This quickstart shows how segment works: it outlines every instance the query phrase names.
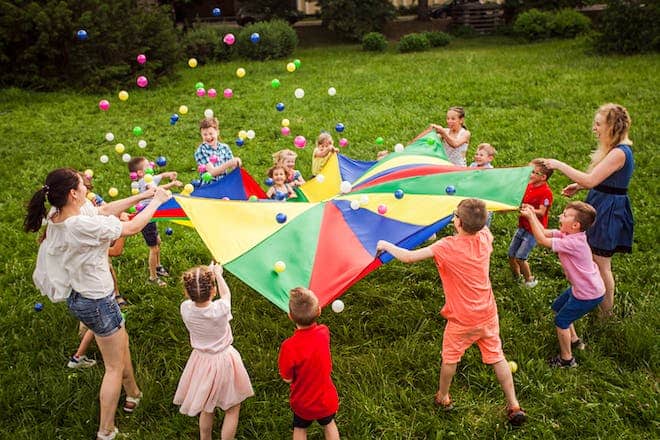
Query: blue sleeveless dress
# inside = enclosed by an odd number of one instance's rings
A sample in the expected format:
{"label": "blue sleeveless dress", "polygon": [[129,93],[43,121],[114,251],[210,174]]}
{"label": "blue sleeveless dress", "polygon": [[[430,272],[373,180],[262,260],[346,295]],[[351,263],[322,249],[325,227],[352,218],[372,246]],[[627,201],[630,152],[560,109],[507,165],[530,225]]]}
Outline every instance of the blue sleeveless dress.
{"label": "blue sleeveless dress", "polygon": [[595,255],[610,256],[617,252],[631,252],[632,246],[634,221],[629,198],[627,192],[634,167],[633,153],[629,145],[622,144],[615,147],[622,150],[625,155],[625,162],[623,167],[611,175],[598,185],[589,191],[586,201],[596,209],[597,213],[595,223],[586,231],[588,242]]}

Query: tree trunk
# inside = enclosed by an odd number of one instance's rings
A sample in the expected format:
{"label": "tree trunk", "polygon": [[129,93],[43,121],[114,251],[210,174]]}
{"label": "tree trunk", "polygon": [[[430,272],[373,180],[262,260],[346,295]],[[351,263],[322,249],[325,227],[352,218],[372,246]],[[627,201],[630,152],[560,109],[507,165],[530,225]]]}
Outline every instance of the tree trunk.
{"label": "tree trunk", "polygon": [[429,12],[428,0],[418,0],[418,20],[423,21],[430,21]]}

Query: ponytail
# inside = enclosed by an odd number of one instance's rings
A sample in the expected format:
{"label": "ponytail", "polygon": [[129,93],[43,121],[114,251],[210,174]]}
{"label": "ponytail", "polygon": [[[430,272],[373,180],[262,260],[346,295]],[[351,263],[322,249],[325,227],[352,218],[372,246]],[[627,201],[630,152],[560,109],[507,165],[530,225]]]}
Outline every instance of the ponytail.
{"label": "ponytail", "polygon": [[70,168],[60,168],[50,172],[46,178],[45,184],[38,190],[34,194],[27,205],[27,213],[24,222],[24,230],[27,232],[36,232],[41,228],[43,220],[46,218],[47,212],[45,205],[46,199],[55,209],[60,209],[66,205],[70,190],[77,188],[80,182],[81,177],[77,171]]}
{"label": "ponytail", "polygon": [[48,186],[44,185],[42,188],[36,191],[28,203],[27,208],[27,214],[24,220],[24,230],[27,232],[36,232],[41,228],[43,220],[46,216],[47,212],[45,205],[46,198],[48,193]]}

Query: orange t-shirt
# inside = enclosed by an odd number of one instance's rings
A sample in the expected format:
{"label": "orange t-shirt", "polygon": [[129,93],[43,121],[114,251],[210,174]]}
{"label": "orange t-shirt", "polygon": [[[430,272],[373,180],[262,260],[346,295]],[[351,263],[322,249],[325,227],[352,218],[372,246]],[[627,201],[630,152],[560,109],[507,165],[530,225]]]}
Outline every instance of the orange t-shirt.
{"label": "orange t-shirt", "polygon": [[489,277],[489,266],[493,237],[488,228],[485,227],[474,235],[466,235],[446,237],[431,245],[437,267],[445,294],[445,304],[441,311],[442,316],[449,320],[464,326],[475,326],[481,324],[497,315],[497,309]]}

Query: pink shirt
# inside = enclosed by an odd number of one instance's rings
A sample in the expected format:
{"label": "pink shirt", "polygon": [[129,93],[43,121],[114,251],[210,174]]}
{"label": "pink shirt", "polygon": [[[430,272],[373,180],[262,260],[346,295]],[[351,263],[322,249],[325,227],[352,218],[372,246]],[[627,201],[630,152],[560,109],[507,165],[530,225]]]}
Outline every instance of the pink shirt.
{"label": "pink shirt", "polygon": [[474,235],[459,235],[443,238],[431,246],[442,283],[445,294],[445,304],[441,311],[442,316],[463,326],[477,326],[498,315],[489,277],[489,265],[492,248],[493,237],[488,228],[485,227]]}
{"label": "pink shirt", "polygon": [[213,301],[206,307],[198,308],[192,300],[187,300],[182,303],[180,307],[180,311],[184,322],[190,334],[190,340],[192,348],[205,352],[212,353],[216,353],[222,351],[232,344],[233,340],[232,332],[229,322],[232,318],[230,304],[228,301],[220,299]]}
{"label": "pink shirt", "polygon": [[593,260],[591,251],[587,242],[586,233],[582,232],[571,234],[565,234],[557,230],[552,230],[552,250],[557,253],[566,277],[571,285],[573,290],[573,295],[580,300],[590,300],[598,298],[604,295],[605,291],[604,283],[597,266]]}

